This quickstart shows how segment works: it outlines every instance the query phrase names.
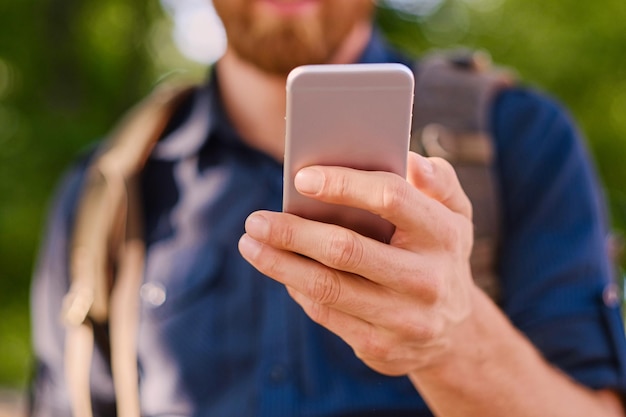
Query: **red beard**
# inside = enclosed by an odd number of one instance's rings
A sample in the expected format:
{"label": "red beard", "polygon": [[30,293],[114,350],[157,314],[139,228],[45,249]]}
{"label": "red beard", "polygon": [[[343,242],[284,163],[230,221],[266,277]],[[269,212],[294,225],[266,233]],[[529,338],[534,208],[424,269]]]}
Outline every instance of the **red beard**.
{"label": "red beard", "polygon": [[296,13],[292,14],[269,13],[265,10],[261,10],[259,2],[265,0],[214,0],[214,6],[224,25],[227,34],[229,45],[242,59],[269,73],[281,75],[285,75],[296,66],[308,64],[320,64],[329,62],[340,47],[345,38],[357,24],[371,19],[374,8],[373,0],[317,0],[307,12],[300,14]]}

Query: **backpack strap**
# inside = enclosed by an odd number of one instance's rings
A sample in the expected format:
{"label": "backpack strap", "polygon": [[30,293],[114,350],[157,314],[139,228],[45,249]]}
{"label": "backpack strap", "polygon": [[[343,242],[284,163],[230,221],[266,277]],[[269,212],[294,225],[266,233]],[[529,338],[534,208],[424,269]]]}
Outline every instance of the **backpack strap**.
{"label": "backpack strap", "polygon": [[158,89],[131,110],[116,128],[89,165],[80,198],[72,235],[69,257],[70,273],[70,288],[63,302],[62,319],[66,325],[65,370],[73,415],[89,417],[93,415],[89,383],[92,354],[94,347],[94,329],[108,328],[110,343],[111,365],[119,417],[139,416],[139,403],[137,383],[136,328],[138,321],[138,295],[143,275],[144,253],[142,214],[138,186],[138,177],[152,150],[177,108],[195,89],[188,86],[166,86]]}
{"label": "backpack strap", "polygon": [[438,52],[428,56],[416,64],[416,82],[413,127],[411,141],[411,150],[427,156],[443,157],[453,165],[463,188],[473,204],[473,216],[475,240],[470,260],[474,281],[497,303],[500,299],[500,282],[496,273],[497,263],[496,255],[500,237],[500,214],[498,184],[494,167],[495,158],[494,143],[490,130],[490,116],[492,101],[498,91],[513,84],[513,76],[508,72],[491,67],[491,61],[486,53],[463,50],[450,52]]}

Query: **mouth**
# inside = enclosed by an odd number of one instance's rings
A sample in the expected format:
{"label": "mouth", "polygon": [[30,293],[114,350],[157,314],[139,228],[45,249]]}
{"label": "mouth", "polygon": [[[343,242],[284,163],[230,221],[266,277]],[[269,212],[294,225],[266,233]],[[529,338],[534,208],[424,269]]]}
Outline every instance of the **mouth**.
{"label": "mouth", "polygon": [[261,8],[266,10],[269,13],[276,14],[280,16],[296,16],[305,15],[314,11],[317,7],[319,3],[319,0],[259,0],[258,3]]}

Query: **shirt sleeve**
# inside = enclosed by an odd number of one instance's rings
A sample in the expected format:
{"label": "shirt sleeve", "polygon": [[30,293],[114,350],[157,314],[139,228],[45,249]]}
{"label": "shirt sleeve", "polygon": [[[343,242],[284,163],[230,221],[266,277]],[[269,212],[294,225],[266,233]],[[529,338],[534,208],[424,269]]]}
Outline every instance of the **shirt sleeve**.
{"label": "shirt sleeve", "polygon": [[[62,301],[69,287],[68,262],[68,239],[84,171],[84,163],[77,166],[65,175],[56,194],[49,215],[42,245],[40,250],[31,288],[31,313],[33,346],[35,359],[35,367],[31,387],[29,414],[34,417],[71,416],[69,397],[64,374],[64,353],[65,331],[60,319]],[[97,347],[94,352],[91,372],[92,400],[95,416],[114,415],[113,389],[109,364]]]}
{"label": "shirt sleeve", "polygon": [[499,265],[503,295],[503,308],[513,322],[535,345],[548,361],[581,383],[594,389],[613,388],[626,393],[626,346],[620,308],[620,298],[615,291],[614,270],[607,252],[607,221],[602,192],[585,145],[567,114],[554,102],[529,90],[513,89],[501,94],[496,101],[492,119],[498,151],[497,169],[499,173],[503,206],[503,237]]}

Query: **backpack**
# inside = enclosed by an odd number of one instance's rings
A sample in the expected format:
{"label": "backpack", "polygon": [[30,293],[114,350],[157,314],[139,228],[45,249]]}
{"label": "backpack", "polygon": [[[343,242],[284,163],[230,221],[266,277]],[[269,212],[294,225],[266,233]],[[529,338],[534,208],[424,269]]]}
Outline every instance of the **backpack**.
{"label": "backpack", "polygon": [[[118,417],[135,417],[140,415],[136,348],[136,331],[138,323],[138,294],[143,273],[144,251],[141,209],[138,189],[138,177],[152,150],[176,110],[198,88],[191,86],[167,86],[157,89],[128,113],[91,161],[80,197],[71,243],[70,256],[71,286],[64,300],[62,316],[67,328],[65,356],[67,381],[74,415],[88,417],[93,415],[89,388],[90,366],[94,343],[110,354]],[[462,186],[474,206],[475,242],[470,261],[475,282],[498,303],[500,287],[496,269],[499,228],[498,186],[493,165],[495,160],[493,140],[489,132],[489,118],[492,100],[498,91],[511,85],[513,81],[509,73],[492,68],[487,54],[463,50],[451,53],[436,53],[422,59],[416,66],[416,89],[411,149],[421,154],[446,158],[454,166]]]}
{"label": "backpack", "polygon": [[441,157],[449,161],[455,169],[461,185],[473,205],[474,241],[470,261],[474,282],[498,304],[500,300],[500,284],[497,274],[497,254],[500,241],[500,202],[496,172],[494,168],[496,156],[494,142],[490,130],[490,114],[493,100],[499,91],[514,85],[514,78],[509,70],[492,67],[489,55],[481,51],[458,50],[446,53],[441,51],[428,56],[418,64],[411,143],[411,150],[427,156]]}

